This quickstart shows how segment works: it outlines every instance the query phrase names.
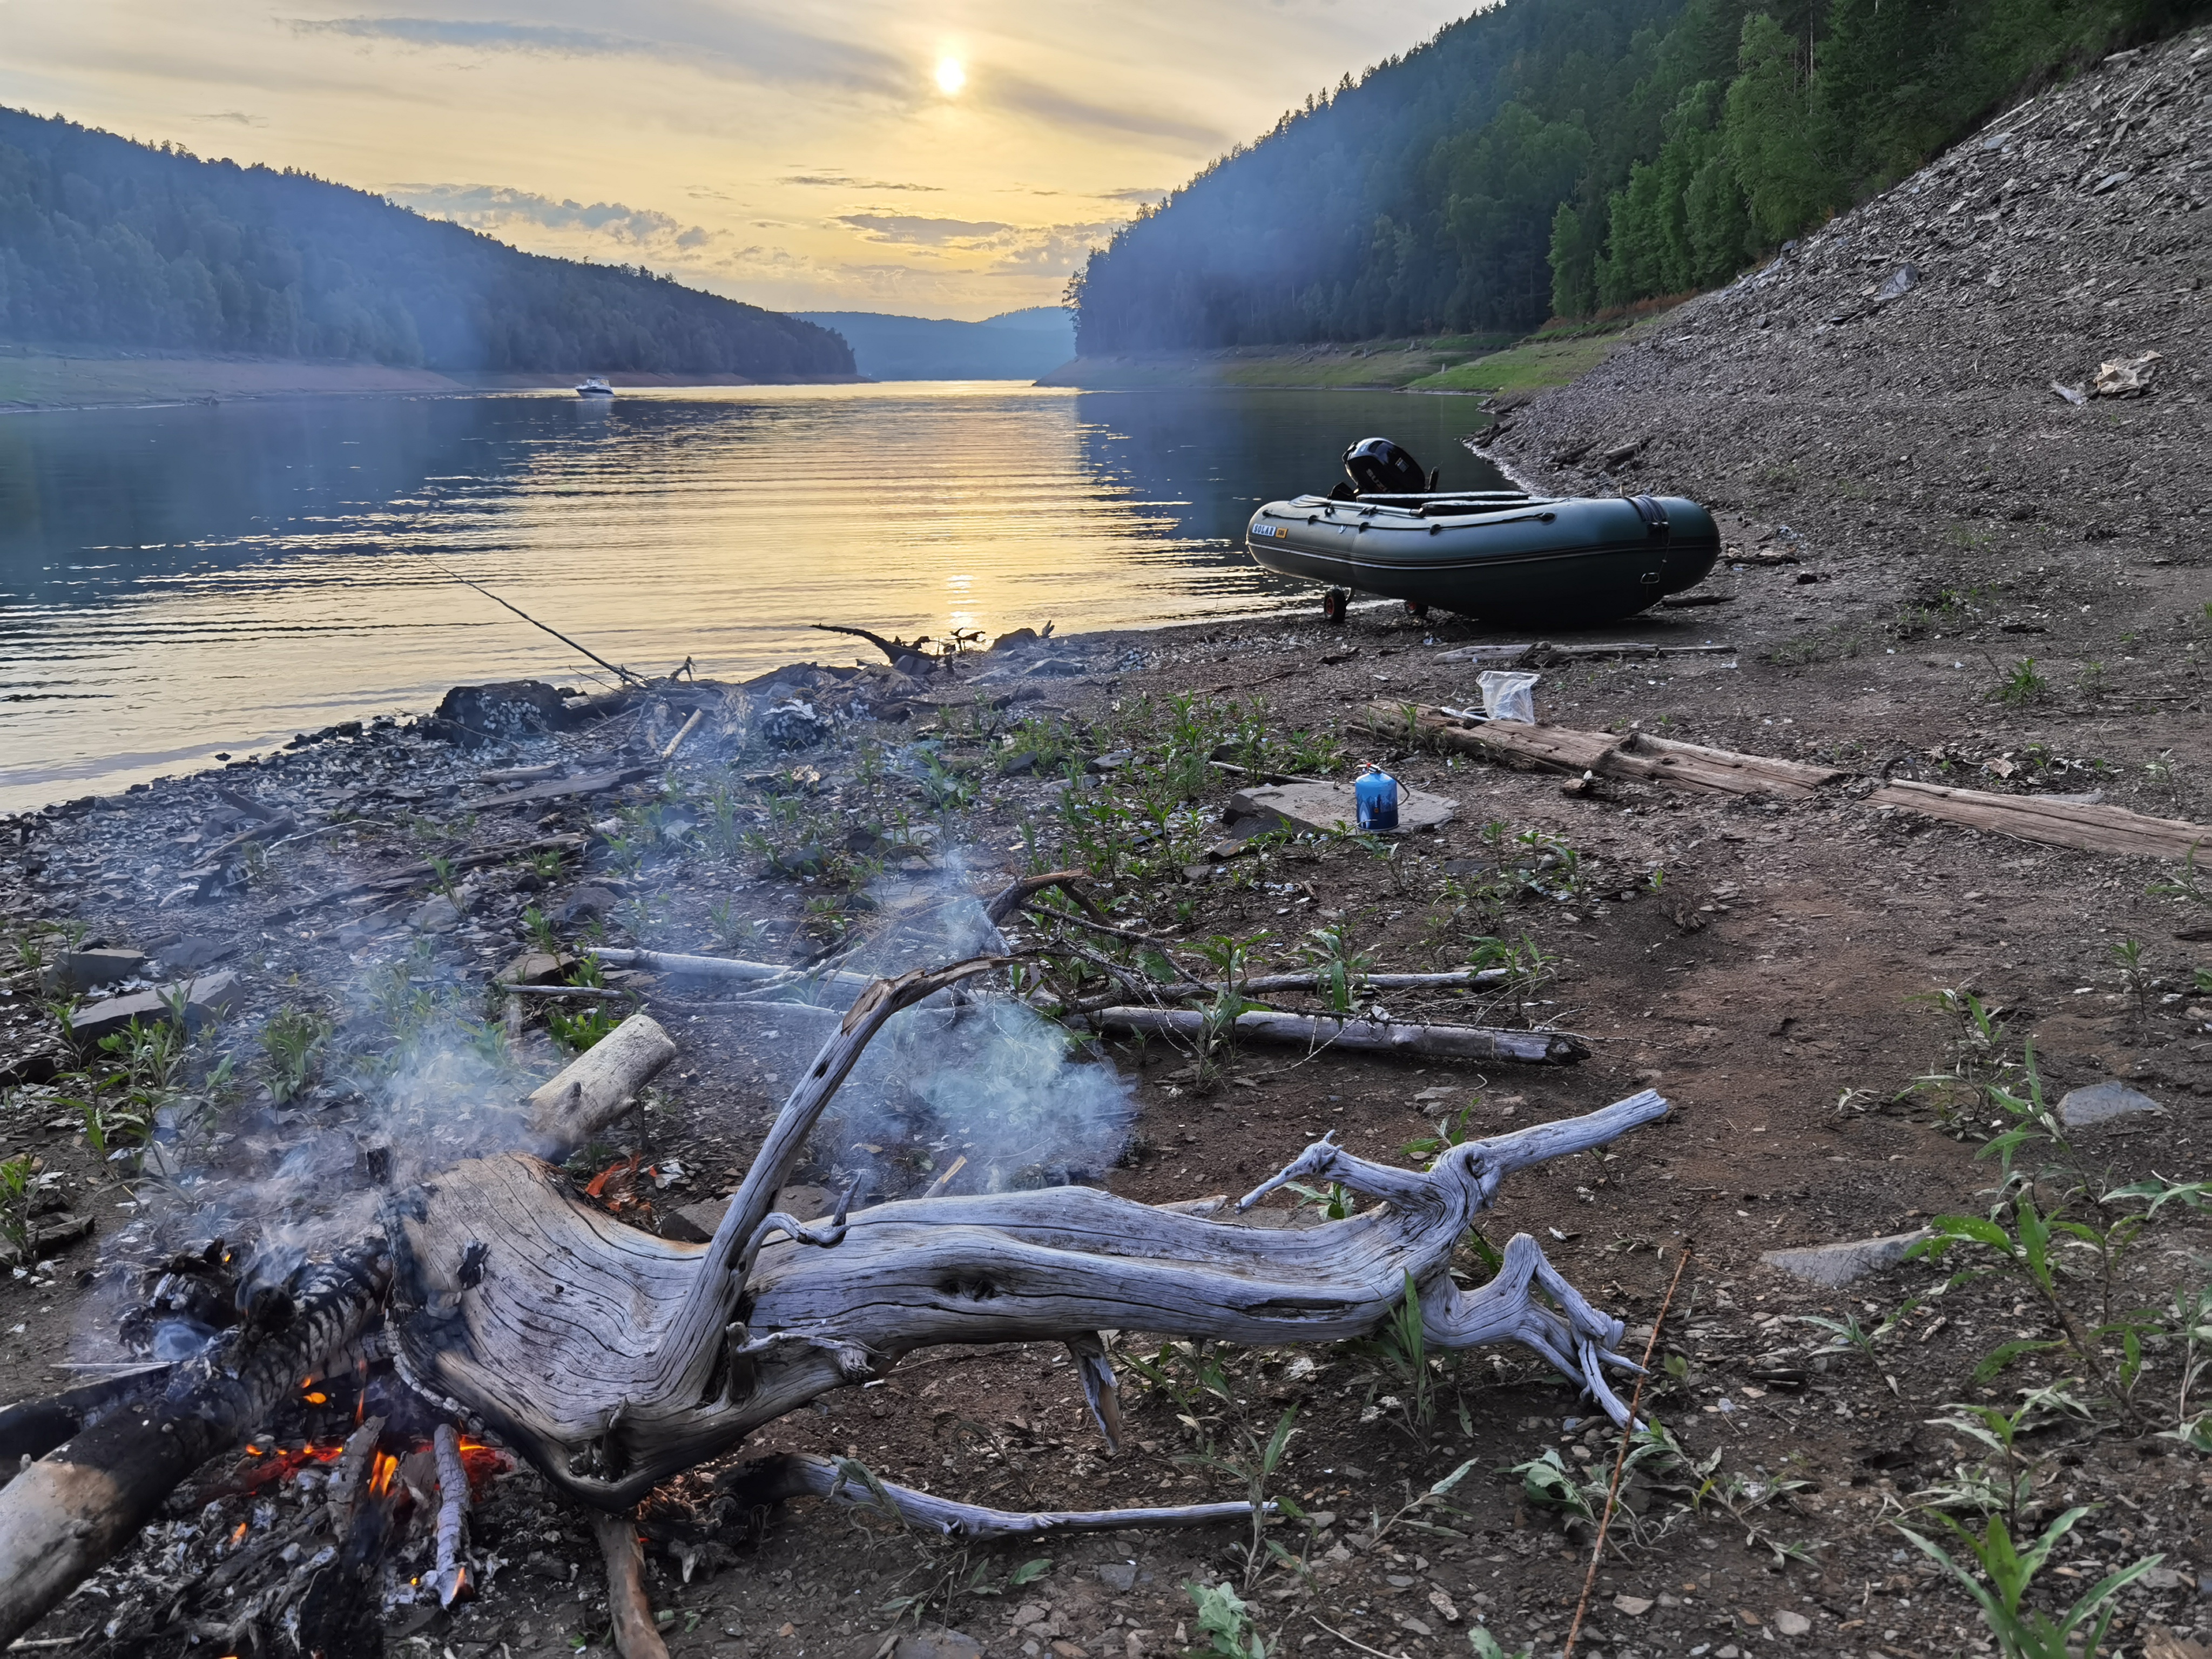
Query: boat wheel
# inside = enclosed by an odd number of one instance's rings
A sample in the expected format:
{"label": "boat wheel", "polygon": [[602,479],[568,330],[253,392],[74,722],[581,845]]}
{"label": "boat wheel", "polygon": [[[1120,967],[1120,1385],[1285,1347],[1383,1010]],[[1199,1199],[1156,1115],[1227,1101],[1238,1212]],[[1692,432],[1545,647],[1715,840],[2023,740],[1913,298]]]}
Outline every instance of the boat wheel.
{"label": "boat wheel", "polygon": [[1324,620],[1332,623],[1341,623],[1347,614],[1349,595],[1344,591],[1332,589],[1325,595],[1322,601],[1322,616]]}
{"label": "boat wheel", "polygon": [[1426,603],[1411,600],[1407,600],[1405,604],[1405,609],[1407,615],[1416,620],[1425,619],[1428,615],[1430,607]]}

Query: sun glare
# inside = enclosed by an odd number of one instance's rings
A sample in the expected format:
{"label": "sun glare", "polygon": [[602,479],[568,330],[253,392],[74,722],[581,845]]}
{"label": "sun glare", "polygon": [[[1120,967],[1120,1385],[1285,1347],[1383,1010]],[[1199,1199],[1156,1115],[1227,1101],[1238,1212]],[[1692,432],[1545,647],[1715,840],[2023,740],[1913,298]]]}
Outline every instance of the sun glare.
{"label": "sun glare", "polygon": [[941,91],[948,96],[956,96],[963,90],[967,77],[963,64],[955,58],[945,57],[938,63],[935,72],[936,82]]}

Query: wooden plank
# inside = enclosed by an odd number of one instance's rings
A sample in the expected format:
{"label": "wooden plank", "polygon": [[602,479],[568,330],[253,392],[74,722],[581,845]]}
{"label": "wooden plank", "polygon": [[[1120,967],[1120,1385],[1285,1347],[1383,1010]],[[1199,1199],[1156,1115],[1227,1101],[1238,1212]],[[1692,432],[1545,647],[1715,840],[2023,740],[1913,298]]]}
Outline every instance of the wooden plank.
{"label": "wooden plank", "polygon": [[2185,857],[2192,847],[2212,848],[2212,826],[2146,816],[2120,807],[2041,801],[2032,796],[2005,796],[1899,779],[1867,797],[1869,806],[1899,808],[1965,826],[2044,843],[2097,852],[2179,859]]}
{"label": "wooden plank", "polygon": [[1594,769],[1620,741],[1611,734],[1558,726],[1500,722],[1469,725],[1428,707],[1415,705],[1409,727],[1406,704],[1378,700],[1367,703],[1359,719],[1369,732],[1379,738],[1422,742],[1495,760],[1516,761],[1577,773]]}
{"label": "wooden plank", "polygon": [[1807,799],[1848,775],[1841,769],[1711,748],[1638,732],[1624,741],[1598,769],[1610,775],[1637,775],[1656,782],[1680,784],[1732,793],[1766,795],[1786,799]]}

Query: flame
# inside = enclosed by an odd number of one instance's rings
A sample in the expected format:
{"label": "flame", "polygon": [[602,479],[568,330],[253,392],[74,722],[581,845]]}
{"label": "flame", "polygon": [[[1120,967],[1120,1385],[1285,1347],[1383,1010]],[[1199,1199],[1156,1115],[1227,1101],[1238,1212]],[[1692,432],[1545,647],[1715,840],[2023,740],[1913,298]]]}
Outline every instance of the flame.
{"label": "flame", "polygon": [[242,1520],[229,1536],[228,1547],[234,1549],[244,1540],[249,1531],[249,1523]]}
{"label": "flame", "polygon": [[249,1443],[245,1449],[246,1455],[254,1457],[259,1457],[264,1455],[261,1449]]}
{"label": "flame", "polygon": [[380,1452],[375,1455],[368,1485],[370,1495],[380,1498],[389,1494],[398,1468],[398,1460],[391,1455]]}
{"label": "flame", "polygon": [[328,1395],[321,1391],[310,1391],[304,1395],[305,1402],[315,1406],[321,1406],[327,1403]]}

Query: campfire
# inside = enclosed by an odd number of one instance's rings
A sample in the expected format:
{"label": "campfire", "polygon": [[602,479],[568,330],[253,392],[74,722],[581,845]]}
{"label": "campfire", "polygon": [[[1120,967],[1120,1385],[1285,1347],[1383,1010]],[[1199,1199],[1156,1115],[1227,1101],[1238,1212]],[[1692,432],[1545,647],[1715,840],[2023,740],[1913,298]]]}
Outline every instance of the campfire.
{"label": "campfire", "polygon": [[[0,1457],[21,1468],[0,1494],[0,1631],[12,1641],[143,1534],[131,1571],[102,1579],[99,1628],[118,1641],[181,1630],[211,1656],[279,1652],[341,1659],[380,1651],[383,1620],[403,1607],[448,1607],[486,1587],[506,1563],[471,1546],[469,1516],[488,1486],[524,1462],[591,1519],[606,1562],[613,1638],[624,1659],[665,1655],[643,1586],[641,1528],[689,1564],[763,1506],[803,1495],[879,1510],[933,1531],[975,1537],[1250,1519],[1246,1504],[1042,1514],[985,1510],[890,1484],[839,1459],[764,1455],[726,1472],[706,1513],[653,1498],[662,1484],[738,1449],[752,1433],[828,1391],[886,1376],[909,1352],[935,1344],[1065,1343],[1101,1434],[1118,1444],[1121,1416],[1107,1327],[1251,1344],[1335,1341],[1370,1334],[1412,1289],[1432,1348],[1520,1342],[1582,1382],[1618,1422],[1620,1325],[1577,1293],[1526,1234],[1510,1241],[1495,1278],[1469,1291],[1450,1278],[1451,1253],[1508,1174],[1534,1163],[1605,1144],[1668,1111],[1648,1090],[1591,1115],[1450,1147],[1425,1173],[1366,1162],[1325,1138],[1237,1203],[1150,1207],[1080,1184],[934,1195],[851,1209],[854,1181],[828,1217],[809,1222],[775,1208],[837,1092],[871,1042],[896,1017],[985,1018],[1004,957],[987,956],[862,985],[770,1127],[708,1243],[682,1244],[625,1224],[651,1181],[636,1160],[607,1167],[577,1193],[557,1164],[622,1115],[678,1046],[649,1016],[635,1014],[531,1097],[524,1149],[466,1159],[386,1195],[375,1230],[321,1258],[249,1271],[217,1240],[162,1262],[118,1328],[144,1364],[0,1414]],[[1335,1184],[1376,1201],[1348,1218],[1298,1230],[1237,1225],[1234,1216],[1292,1181]],[[957,987],[979,1012],[939,1014]]]}

